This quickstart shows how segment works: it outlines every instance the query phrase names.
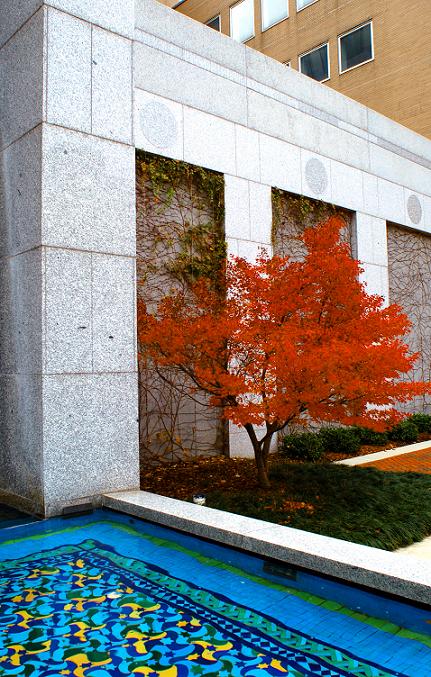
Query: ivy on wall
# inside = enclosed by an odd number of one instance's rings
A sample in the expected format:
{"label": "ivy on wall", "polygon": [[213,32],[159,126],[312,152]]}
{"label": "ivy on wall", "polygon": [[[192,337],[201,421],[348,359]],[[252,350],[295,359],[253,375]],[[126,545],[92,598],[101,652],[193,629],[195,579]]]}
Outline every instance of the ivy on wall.
{"label": "ivy on wall", "polygon": [[281,256],[287,255],[296,260],[302,258],[304,247],[300,237],[306,228],[314,226],[332,216],[340,216],[344,221],[346,225],[341,234],[343,240],[353,247],[354,243],[353,222],[353,213],[347,210],[325,202],[304,196],[289,193],[280,189],[272,188],[272,197],[273,218],[272,225],[272,242],[274,253]]}
{"label": "ivy on wall", "polygon": [[[136,156],[137,252],[138,295],[150,306],[155,307],[160,299],[172,289],[180,287],[185,290],[198,278],[204,277],[213,285],[220,285],[219,272],[226,258],[226,246],[224,232],[224,175],[179,161],[138,151]],[[140,437],[141,455],[144,462],[173,461],[180,458],[226,451],[225,424],[220,421],[219,412],[208,408],[203,394],[193,393],[190,382],[169,372],[140,362]]]}

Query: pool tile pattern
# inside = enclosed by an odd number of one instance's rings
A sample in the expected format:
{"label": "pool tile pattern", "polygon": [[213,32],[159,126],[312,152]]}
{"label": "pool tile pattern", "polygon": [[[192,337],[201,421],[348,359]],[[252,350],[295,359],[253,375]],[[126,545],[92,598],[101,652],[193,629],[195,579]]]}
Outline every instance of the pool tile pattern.
{"label": "pool tile pattern", "polygon": [[[431,651],[424,643],[400,638],[337,612],[341,605],[334,604],[324,608],[295,597],[285,588],[283,593],[239,576],[224,568],[221,562],[210,565],[179,546],[169,547],[169,542],[135,532],[129,527],[102,522],[82,529],[75,528],[3,544],[7,556],[0,563],[0,675],[34,677],[92,677],[134,675],[153,677],[191,677],[198,674],[214,677],[268,676],[303,677],[338,677],[349,675],[364,677],[412,677],[411,664],[418,665],[413,677],[431,675]],[[106,537],[102,541],[88,536],[97,533]],[[430,673],[425,668],[429,656]],[[394,646],[397,652],[394,670]]]}

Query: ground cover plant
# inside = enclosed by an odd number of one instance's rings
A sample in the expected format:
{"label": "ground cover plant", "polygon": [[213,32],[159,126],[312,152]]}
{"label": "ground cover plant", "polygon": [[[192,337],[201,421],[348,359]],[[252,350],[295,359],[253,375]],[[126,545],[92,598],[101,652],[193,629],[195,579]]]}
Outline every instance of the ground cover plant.
{"label": "ground cover plant", "polygon": [[[388,424],[402,419],[395,405],[431,390],[430,384],[404,383],[399,378],[411,370],[418,355],[411,355],[404,341],[411,325],[399,307],[394,305],[385,308],[381,297],[368,295],[359,280],[360,266],[351,257],[348,245],[340,241],[341,219],[331,217],[327,222],[306,230],[303,236],[306,253],[302,261],[290,261],[288,257],[268,257],[262,253],[255,265],[237,257],[228,262],[216,290],[214,279],[199,278],[186,289],[174,290],[159,303],[156,311],[148,310],[143,299],[138,305],[138,333],[142,360],[156,365],[162,376],[167,367],[174,386],[176,377],[186,375],[198,391],[208,394],[210,405],[219,407],[224,417],[247,430],[254,452],[260,486],[269,488],[268,461],[272,438],[280,430],[291,424],[305,424],[311,420],[367,426],[383,430]],[[226,293],[219,293],[224,284]]]}
{"label": "ground cover plant", "polygon": [[289,462],[278,456],[272,459],[270,468],[271,490],[257,487],[254,463],[252,459],[231,459],[221,456],[212,458],[198,458],[193,461],[149,469],[142,476],[142,489],[189,501],[195,492],[206,492],[208,506],[280,524],[383,549],[392,550],[405,546],[431,535],[431,476],[412,473],[390,473],[371,468],[349,467],[331,464],[325,461],[314,463]]}

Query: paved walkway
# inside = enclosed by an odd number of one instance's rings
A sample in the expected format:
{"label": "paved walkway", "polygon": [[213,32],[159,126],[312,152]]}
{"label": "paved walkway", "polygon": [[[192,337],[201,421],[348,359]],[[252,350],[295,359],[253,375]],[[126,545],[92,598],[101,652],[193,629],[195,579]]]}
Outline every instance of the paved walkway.
{"label": "paved walkway", "polygon": [[420,542],[414,544],[404,548],[395,551],[400,554],[414,557],[422,560],[426,560],[431,561],[431,537],[429,537]]}
{"label": "paved walkway", "polygon": [[369,462],[362,463],[360,467],[375,467],[380,470],[398,472],[413,472],[431,474],[431,448],[403,454]]}

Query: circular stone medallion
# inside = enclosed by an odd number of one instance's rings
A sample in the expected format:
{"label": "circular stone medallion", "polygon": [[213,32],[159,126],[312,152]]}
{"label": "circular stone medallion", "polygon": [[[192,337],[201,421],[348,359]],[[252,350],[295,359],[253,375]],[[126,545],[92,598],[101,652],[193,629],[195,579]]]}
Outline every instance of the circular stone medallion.
{"label": "circular stone medallion", "polygon": [[422,206],[419,198],[415,195],[411,194],[408,199],[407,204],[407,209],[408,215],[410,219],[413,224],[417,225],[421,222],[422,218],[423,211],[422,210]]}
{"label": "circular stone medallion", "polygon": [[174,144],[178,135],[178,127],[176,119],[170,109],[165,104],[155,101],[146,104],[143,108],[140,114],[140,121],[141,129],[146,139],[154,146],[161,148],[168,148]]}
{"label": "circular stone medallion", "polygon": [[328,186],[328,177],[326,169],[323,163],[317,158],[310,158],[306,164],[305,171],[305,176],[308,187],[314,194],[319,195],[323,194],[326,190]]}

